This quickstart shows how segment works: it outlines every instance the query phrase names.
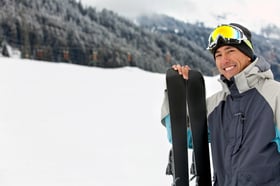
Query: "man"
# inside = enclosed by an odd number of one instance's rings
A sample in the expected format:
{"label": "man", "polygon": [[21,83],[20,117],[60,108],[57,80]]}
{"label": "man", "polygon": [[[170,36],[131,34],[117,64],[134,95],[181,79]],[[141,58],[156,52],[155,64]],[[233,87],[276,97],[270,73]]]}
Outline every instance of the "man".
{"label": "man", "polygon": [[[246,28],[239,24],[233,23],[216,27],[210,35],[208,49],[213,54],[220,77],[220,81],[222,85],[223,89],[207,99],[207,116],[211,147],[214,173],[214,186],[280,186],[280,83],[274,80],[269,64],[262,58],[255,56],[251,38],[251,32]],[[167,96],[166,95],[162,107],[162,123],[166,126],[169,138],[171,139],[170,121]],[[174,65],[173,68],[179,72],[185,79],[188,79],[188,71],[191,69],[187,66]]]}

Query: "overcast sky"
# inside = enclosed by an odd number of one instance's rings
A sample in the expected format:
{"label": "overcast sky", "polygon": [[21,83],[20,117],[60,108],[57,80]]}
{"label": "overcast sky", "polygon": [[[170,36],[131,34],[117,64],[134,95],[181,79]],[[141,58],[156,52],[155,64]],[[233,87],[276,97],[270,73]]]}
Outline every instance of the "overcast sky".
{"label": "overcast sky", "polygon": [[207,1],[203,0],[80,0],[85,5],[95,7],[98,9],[106,8],[126,17],[131,18],[143,13],[162,13],[184,21],[187,21],[193,23],[198,21],[200,22],[204,22],[206,26],[215,27],[216,25],[221,23],[236,22],[243,24],[253,31],[258,32],[260,27],[266,24],[272,23],[280,27],[280,0],[226,0]]}

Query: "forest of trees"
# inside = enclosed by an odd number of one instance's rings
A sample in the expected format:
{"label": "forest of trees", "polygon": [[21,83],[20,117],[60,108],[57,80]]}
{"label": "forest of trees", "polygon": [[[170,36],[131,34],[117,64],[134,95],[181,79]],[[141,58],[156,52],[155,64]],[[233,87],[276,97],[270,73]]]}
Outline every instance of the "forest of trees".
{"label": "forest of trees", "polygon": [[[135,66],[148,71],[164,73],[172,64],[189,64],[193,69],[198,69],[206,75],[211,75],[215,74],[215,65],[213,62],[213,56],[206,51],[206,47],[209,33],[211,29],[206,27],[201,23],[193,24],[185,23],[163,15],[149,16],[141,16],[134,22],[126,18],[120,16],[112,11],[104,9],[98,12],[94,7],[83,7],[82,3],[75,0],[0,0],[0,43],[4,42],[20,50],[23,58],[30,58],[55,62],[64,62],[90,66],[96,66],[109,68],[127,66]],[[259,53],[270,60],[274,71],[280,74],[279,66],[280,60],[280,54],[279,39],[273,39],[258,35],[254,35],[254,39],[256,53]],[[273,33],[267,28],[262,31],[268,35]],[[274,27],[270,27],[274,30],[273,34],[277,33]]]}

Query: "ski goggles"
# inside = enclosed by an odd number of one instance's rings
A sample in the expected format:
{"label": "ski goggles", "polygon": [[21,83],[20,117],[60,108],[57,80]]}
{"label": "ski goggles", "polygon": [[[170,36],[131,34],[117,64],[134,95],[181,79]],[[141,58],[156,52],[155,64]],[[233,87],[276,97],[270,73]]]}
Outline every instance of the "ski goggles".
{"label": "ski goggles", "polygon": [[216,28],[213,31],[210,35],[209,37],[207,50],[208,50],[213,53],[214,50],[218,45],[221,41],[226,44],[239,44],[243,41],[249,48],[253,50],[253,48],[252,44],[248,38],[246,36],[241,29],[235,26],[231,25],[221,25]]}

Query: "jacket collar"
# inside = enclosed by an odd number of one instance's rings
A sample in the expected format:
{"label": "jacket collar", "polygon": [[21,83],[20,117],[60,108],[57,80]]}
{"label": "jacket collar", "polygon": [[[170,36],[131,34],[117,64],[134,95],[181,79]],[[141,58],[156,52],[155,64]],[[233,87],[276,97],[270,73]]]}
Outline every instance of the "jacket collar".
{"label": "jacket collar", "polygon": [[222,83],[223,91],[229,92],[232,85],[235,84],[236,87],[239,93],[242,93],[252,88],[256,87],[257,83],[259,82],[263,82],[264,79],[273,79],[273,74],[271,70],[270,69],[270,64],[263,59],[265,58],[256,58],[253,62],[242,71],[233,77],[229,80],[228,80],[222,75],[221,74],[220,81]]}

